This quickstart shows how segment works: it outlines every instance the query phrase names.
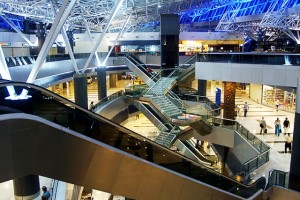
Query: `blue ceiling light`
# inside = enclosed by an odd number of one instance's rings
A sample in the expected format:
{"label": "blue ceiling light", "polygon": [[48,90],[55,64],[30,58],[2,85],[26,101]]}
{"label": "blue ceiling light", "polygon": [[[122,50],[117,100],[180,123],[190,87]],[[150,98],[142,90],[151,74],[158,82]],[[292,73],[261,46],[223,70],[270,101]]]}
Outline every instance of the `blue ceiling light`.
{"label": "blue ceiling light", "polygon": [[[14,24],[19,30],[23,31],[24,29],[24,17],[14,15],[10,14],[6,14],[6,18],[7,16]],[[14,29],[1,18],[0,19],[0,28],[12,30]]]}
{"label": "blue ceiling light", "polygon": [[[233,1],[226,1],[214,0],[210,0],[210,6],[204,6],[199,4],[199,2],[195,1],[191,4],[190,9],[183,11],[178,13],[180,18],[180,24],[190,24],[196,22],[219,21],[227,10],[229,6]],[[242,3],[242,4],[238,12],[236,17],[255,15],[265,13],[273,2],[278,0],[236,0],[237,4],[238,2]],[[286,8],[296,7],[294,6],[300,5],[300,0],[296,0],[292,1],[285,5]],[[279,5],[283,4],[284,0],[279,0],[278,4]],[[185,3],[183,6],[188,7]],[[279,10],[276,7],[275,10]],[[172,6],[169,7],[172,9]]]}

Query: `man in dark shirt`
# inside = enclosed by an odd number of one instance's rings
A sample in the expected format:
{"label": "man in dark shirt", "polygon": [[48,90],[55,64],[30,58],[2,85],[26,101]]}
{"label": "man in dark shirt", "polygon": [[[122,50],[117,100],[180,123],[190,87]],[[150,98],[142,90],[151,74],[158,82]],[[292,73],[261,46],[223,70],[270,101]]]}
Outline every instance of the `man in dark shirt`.
{"label": "man in dark shirt", "polygon": [[284,133],[284,135],[287,135],[285,134],[289,132],[290,123],[287,117],[286,118],[283,123]]}

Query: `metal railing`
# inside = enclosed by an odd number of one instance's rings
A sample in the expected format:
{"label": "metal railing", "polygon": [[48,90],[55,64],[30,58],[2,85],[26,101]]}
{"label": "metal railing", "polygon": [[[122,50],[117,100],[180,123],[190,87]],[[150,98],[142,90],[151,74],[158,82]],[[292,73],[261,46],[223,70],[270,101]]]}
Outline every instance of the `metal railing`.
{"label": "metal railing", "polygon": [[270,149],[267,150],[253,158],[243,164],[241,172],[243,172],[245,177],[249,177],[250,173],[257,169],[261,166],[269,161],[269,159]]}
{"label": "metal railing", "polygon": [[[156,82],[156,83],[152,85],[147,93],[149,92],[153,92],[153,89],[161,78],[162,78],[162,74],[167,71],[174,70],[165,78],[174,78],[176,76],[177,78],[178,74],[178,69],[163,69],[158,72],[160,73],[157,73],[155,77],[158,80],[153,80],[152,78],[152,80]],[[169,88],[171,86],[169,85],[163,85],[161,89],[162,91],[163,92]]]}
{"label": "metal railing", "polygon": [[209,62],[230,63],[236,63],[253,64],[257,64],[278,65],[300,65],[300,61],[299,54],[291,53],[228,53],[222,52],[224,53],[199,53],[198,58],[198,62]]}
{"label": "metal railing", "polygon": [[288,172],[280,171],[282,170],[273,169],[273,170],[269,172],[268,182],[265,189],[266,190],[273,186],[274,185],[283,187],[287,188],[288,186]]}
{"label": "metal railing", "polygon": [[141,96],[145,94],[149,89],[149,86],[145,84],[138,84],[140,85],[127,86],[125,89],[125,93],[126,95],[137,96]]}
{"label": "metal railing", "polygon": [[221,118],[213,118],[213,122],[212,120],[213,125],[218,126],[229,129],[237,131],[240,135],[244,137],[255,149],[261,153],[264,153],[265,151],[270,149],[270,147],[264,142],[257,137],[242,125],[238,122],[234,120],[227,119]]}
{"label": "metal railing", "polygon": [[241,172],[243,172],[246,177],[253,171],[269,161],[270,148],[265,142],[261,140],[253,134],[247,129],[238,122],[234,120],[219,118],[213,118],[213,122],[212,120],[213,125],[218,126],[236,131],[239,134],[249,142],[259,153],[257,156],[245,162],[242,167]]}
{"label": "metal railing", "polygon": [[124,95],[125,94],[123,90],[121,90],[119,91],[114,93],[102,99],[98,102],[91,108],[89,109],[94,112],[102,106],[107,103],[119,97]]}

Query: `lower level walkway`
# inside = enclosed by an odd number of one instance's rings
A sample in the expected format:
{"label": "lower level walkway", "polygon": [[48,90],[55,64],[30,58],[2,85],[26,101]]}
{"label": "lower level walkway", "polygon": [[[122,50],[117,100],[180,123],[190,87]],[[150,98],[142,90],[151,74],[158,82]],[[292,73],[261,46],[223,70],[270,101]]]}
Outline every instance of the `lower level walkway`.
{"label": "lower level walkway", "polygon": [[[287,117],[290,122],[290,127],[289,132],[293,133],[295,113],[285,111],[279,109],[277,112],[275,107],[271,107],[260,104],[256,102],[249,98],[247,93],[243,91],[237,91],[236,94],[236,100],[235,98],[236,105],[240,105],[241,109],[236,118],[236,120],[249,130],[252,134],[253,133],[263,141],[267,143],[271,147],[270,154],[270,161],[265,165],[252,173],[252,178],[263,176],[268,177],[269,170],[276,169],[288,172],[290,169],[291,153],[284,153],[285,147],[285,136],[283,133],[283,129],[282,127],[282,132],[279,137],[275,135],[275,126],[274,122],[278,117],[281,121],[281,125],[283,128],[283,122]],[[263,135],[260,134],[260,128],[259,124],[263,116],[265,120],[267,125],[267,133]],[[249,105],[249,110],[246,118],[244,115],[243,106],[246,101]],[[214,95],[209,93],[209,98],[214,101],[215,97]]]}

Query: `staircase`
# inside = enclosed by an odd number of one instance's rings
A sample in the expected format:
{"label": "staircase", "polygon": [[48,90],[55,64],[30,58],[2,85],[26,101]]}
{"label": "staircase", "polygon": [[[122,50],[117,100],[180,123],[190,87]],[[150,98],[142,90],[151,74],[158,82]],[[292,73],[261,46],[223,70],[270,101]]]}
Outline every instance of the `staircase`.
{"label": "staircase", "polygon": [[166,147],[170,147],[172,143],[176,137],[176,135],[169,132],[161,132],[155,140],[155,142]]}
{"label": "staircase", "polygon": [[161,77],[149,90],[147,93],[148,94],[153,94],[153,93],[157,95],[158,96],[162,96],[169,92],[171,89],[176,83],[176,78],[178,77]]}
{"label": "staircase", "polygon": [[173,143],[175,141],[176,137],[180,132],[181,131],[179,127],[177,126],[176,126],[169,124],[165,124],[169,126],[170,126],[171,130],[170,128],[169,132],[163,131],[165,132],[161,132],[155,140],[155,142],[162,145],[166,147],[170,147]]}
{"label": "staircase", "polygon": [[155,103],[161,110],[162,113],[170,117],[174,117],[177,116],[182,115],[182,111],[170,100],[165,96],[155,96],[151,98]]}

